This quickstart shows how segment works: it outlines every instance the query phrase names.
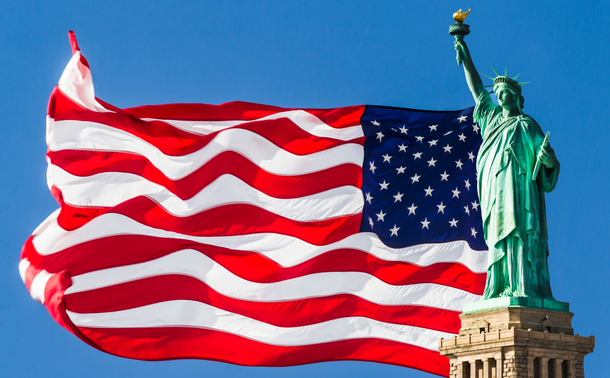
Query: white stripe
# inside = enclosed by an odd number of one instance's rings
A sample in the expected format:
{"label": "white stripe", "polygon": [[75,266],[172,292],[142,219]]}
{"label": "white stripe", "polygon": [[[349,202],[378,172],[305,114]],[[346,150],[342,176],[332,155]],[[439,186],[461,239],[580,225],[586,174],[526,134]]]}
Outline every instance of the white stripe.
{"label": "white stripe", "polygon": [[242,300],[264,302],[288,301],[342,294],[350,294],[380,305],[418,305],[457,311],[461,311],[463,305],[480,299],[480,295],[475,295],[459,289],[436,284],[390,285],[367,273],[357,272],[329,272],[312,274],[272,283],[257,283],[246,280],[232,273],[216,262],[198,251],[186,249],[147,262],[100,270],[71,277],[73,285],[65,291],[66,295],[110,286],[154,276],[175,274],[191,276],[205,283],[217,292],[229,297]]}
{"label": "white stripe", "polygon": [[46,219],[40,227],[45,230],[33,237],[33,244],[40,255],[49,255],[88,241],[118,235],[141,235],[166,238],[174,238],[238,250],[257,252],[285,267],[294,266],[330,251],[341,249],[355,249],[372,255],[382,260],[406,262],[422,266],[445,262],[462,264],[473,272],[482,273],[486,271],[488,251],[473,251],[465,241],[423,244],[404,248],[391,248],[383,244],[374,233],[358,233],[331,244],[320,246],[312,245],[294,237],[268,233],[215,237],[197,237],[151,228],[119,214],[103,214],[77,229],[72,231],[63,230],[57,223],[57,211]]}
{"label": "white stripe", "polygon": [[360,213],[364,205],[364,201],[361,190],[352,186],[344,186],[307,196],[289,199],[277,199],[255,189],[234,176],[225,174],[219,177],[190,199],[184,201],[162,186],[149,181],[137,175],[118,172],[107,172],[85,177],[75,176],[54,165],[50,165],[47,172],[50,184],[58,187],[62,192],[63,198],[66,203],[76,206],[112,207],[137,196],[147,196],[175,216],[184,217],[225,205],[236,204],[250,204],[286,218],[299,221],[316,221]]}
{"label": "white stripe", "polygon": [[90,69],[80,61],[81,54],[78,50],[72,57],[63,72],[58,84],[58,88],[68,97],[78,104],[93,111],[102,112],[109,112],[102,105],[97,102],[94,91]]}
{"label": "white stripe", "polygon": [[185,327],[192,327],[216,330],[237,335],[267,344],[282,346],[293,346],[317,344],[343,340],[370,338],[386,339],[413,345],[432,350],[438,350],[438,339],[443,338],[451,338],[453,334],[412,326],[392,324],[362,317],[348,317],[300,327],[279,327],[219,309],[203,303],[183,300],[176,300],[154,304],[117,312],[84,314],[66,311],[72,322],[79,327],[110,328]]}
{"label": "white stripe", "polygon": [[23,282],[24,283],[25,283],[26,275],[27,268],[30,266],[30,263],[28,259],[26,257],[19,262],[19,266],[18,267],[20,276]]}
{"label": "white stripe", "polygon": [[45,270],[40,271],[34,278],[31,284],[30,289],[30,294],[33,299],[38,301],[43,304],[45,303],[45,288],[48,281],[54,274],[49,273]]}
{"label": "white stripe", "polygon": [[48,143],[50,150],[55,151],[73,149],[126,152],[144,156],[167,177],[173,180],[181,179],[202,166],[217,155],[226,151],[233,151],[242,155],[264,170],[279,175],[300,175],[316,172],[343,164],[354,164],[361,167],[364,155],[363,147],[354,143],[350,143],[302,156],[289,153],[257,134],[244,129],[230,129],[219,133],[205,147],[188,155],[180,156],[172,156],[166,155],[149,143],[127,132],[98,123],[79,121],[48,121],[49,138]]}
{"label": "white stripe", "polygon": [[364,135],[361,125],[339,128],[335,128],[328,125],[312,114],[303,110],[290,110],[266,116],[258,119],[250,120],[210,121],[204,120],[187,121],[181,120],[146,118],[142,118],[142,120],[149,121],[161,121],[188,132],[206,135],[229,128],[255,122],[285,118],[290,120],[297,126],[308,133],[319,137],[336,139],[346,141],[365,136]]}
{"label": "white stripe", "polygon": [[53,233],[54,231],[47,231],[47,228],[50,227],[54,230],[54,227],[57,227],[57,219],[61,211],[61,208],[59,208],[54,211],[41,223],[37,227],[31,235],[35,237],[39,235],[48,234],[49,232]]}

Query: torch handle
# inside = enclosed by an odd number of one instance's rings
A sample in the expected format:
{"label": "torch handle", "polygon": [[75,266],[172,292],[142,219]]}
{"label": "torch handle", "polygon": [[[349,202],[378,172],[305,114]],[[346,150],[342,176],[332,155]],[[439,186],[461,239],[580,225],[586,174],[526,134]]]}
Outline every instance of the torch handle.
{"label": "torch handle", "polygon": [[[461,66],[462,64],[462,60],[460,57],[460,52],[458,51],[456,51],[456,58],[458,66]],[[454,36],[456,41],[461,41],[464,39],[464,35],[461,35],[457,34]]]}

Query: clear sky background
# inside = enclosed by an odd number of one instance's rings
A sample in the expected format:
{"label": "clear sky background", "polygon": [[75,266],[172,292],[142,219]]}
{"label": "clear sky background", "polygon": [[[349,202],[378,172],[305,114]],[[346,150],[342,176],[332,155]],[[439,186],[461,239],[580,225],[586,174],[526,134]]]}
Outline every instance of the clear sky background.
{"label": "clear sky background", "polygon": [[457,110],[474,105],[462,69],[456,65],[453,37],[447,34],[453,12],[460,8],[474,8],[467,20],[472,32],[466,38],[479,72],[492,75],[489,64],[532,83],[524,87],[525,108],[550,136],[562,166],[557,189],[547,196],[551,283],[556,300],[570,302],[575,333],[597,336],[596,352],[585,359],[586,376],[606,376],[610,342],[608,278],[610,263],[609,139],[610,35],[608,25],[609,1],[360,1],[194,1],[190,2],[132,1],[0,1],[0,108],[2,116],[0,210],[0,377],[138,377],[208,377],[222,375],[236,377],[367,377],[374,376],[433,377],[418,371],[393,366],[359,362],[325,363],[287,368],[254,368],[204,361],[141,362],[114,357],[93,349],[53,322],[43,306],[31,299],[20,279],[17,268],[21,246],[28,236],[57,206],[45,183],[45,117],[48,98],[71,54],[67,32],[74,29],[83,53],[90,63],[97,97],[118,107],[181,102],[221,103],[238,100],[288,107],[334,107],[362,104],[384,105],[433,110]]}

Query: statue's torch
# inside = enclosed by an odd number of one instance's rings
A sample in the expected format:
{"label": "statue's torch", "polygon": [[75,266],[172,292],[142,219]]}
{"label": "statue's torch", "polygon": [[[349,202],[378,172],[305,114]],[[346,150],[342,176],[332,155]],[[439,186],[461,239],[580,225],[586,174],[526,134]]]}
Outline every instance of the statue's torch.
{"label": "statue's torch", "polygon": [[[456,41],[460,41],[463,40],[464,36],[470,34],[469,25],[463,23],[467,16],[471,12],[470,8],[467,12],[463,12],[460,8],[460,10],[453,14],[453,18],[456,23],[449,26],[449,34],[453,35]],[[459,56],[459,51],[456,58],[458,65],[461,65],[462,61]]]}

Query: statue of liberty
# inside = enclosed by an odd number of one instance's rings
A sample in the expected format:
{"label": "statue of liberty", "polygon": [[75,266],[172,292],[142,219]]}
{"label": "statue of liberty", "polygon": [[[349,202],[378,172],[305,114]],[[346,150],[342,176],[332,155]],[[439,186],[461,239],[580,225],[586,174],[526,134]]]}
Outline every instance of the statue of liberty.
{"label": "statue of liberty", "polygon": [[[520,83],[514,78],[498,74],[493,81],[493,89],[499,105],[493,103],[473,63],[467,45],[462,38],[456,38],[455,45],[459,62],[462,60],[467,83],[476,103],[474,119],[481,129],[483,140],[477,160],[478,186],[485,239],[489,248],[488,273],[484,299],[503,297],[532,297],[552,299],[548,263],[548,242],[544,193],[552,192],[557,182],[560,166],[553,149],[545,144],[545,137],[538,123],[522,111],[524,101]],[[534,168],[538,160],[541,167],[539,171]]]}

